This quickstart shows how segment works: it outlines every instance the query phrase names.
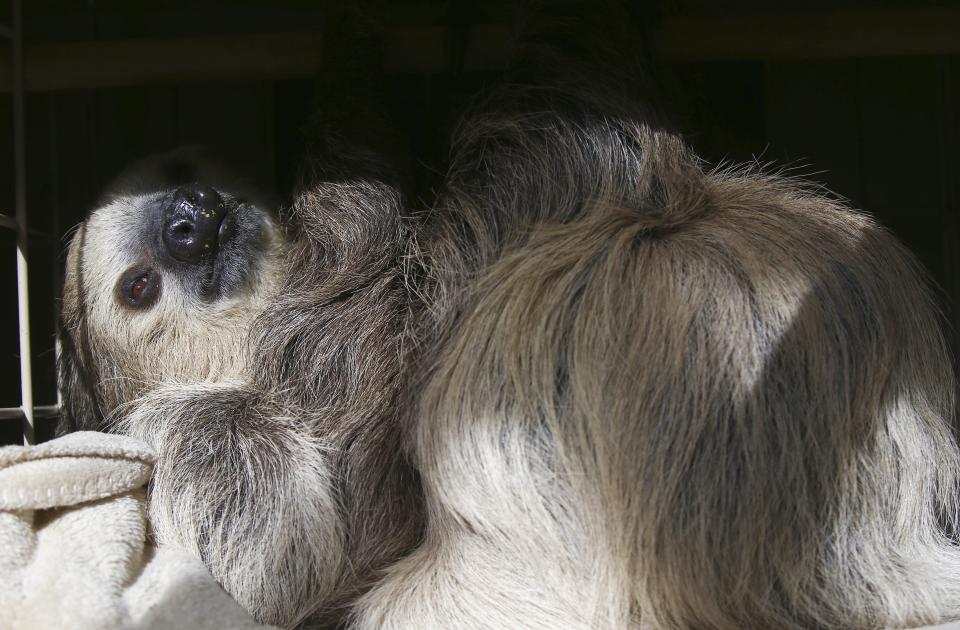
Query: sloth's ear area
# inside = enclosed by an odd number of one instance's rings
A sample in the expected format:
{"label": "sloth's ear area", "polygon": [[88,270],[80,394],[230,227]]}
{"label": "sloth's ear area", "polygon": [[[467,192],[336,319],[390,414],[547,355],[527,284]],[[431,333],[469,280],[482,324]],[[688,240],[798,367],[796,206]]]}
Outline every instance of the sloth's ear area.
{"label": "sloth's ear area", "polygon": [[94,380],[80,358],[72,336],[62,328],[58,335],[58,387],[62,397],[60,415],[56,430],[57,437],[75,431],[102,429],[102,417],[92,384]]}
{"label": "sloth's ear area", "polygon": [[93,385],[96,381],[92,356],[85,338],[87,330],[84,312],[85,294],[82,281],[82,257],[86,236],[86,221],[81,223],[71,241],[66,254],[63,291],[56,343],[57,351],[58,389],[61,395],[61,408],[56,430],[58,436],[75,431],[100,429],[103,419]]}

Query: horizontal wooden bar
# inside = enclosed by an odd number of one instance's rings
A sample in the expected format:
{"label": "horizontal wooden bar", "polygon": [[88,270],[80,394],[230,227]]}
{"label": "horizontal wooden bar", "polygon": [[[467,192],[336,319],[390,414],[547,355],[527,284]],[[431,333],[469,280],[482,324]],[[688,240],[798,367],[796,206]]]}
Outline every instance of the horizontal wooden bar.
{"label": "horizontal wooden bar", "polygon": [[[85,42],[26,46],[25,57],[26,90],[43,91],[203,81],[270,80],[309,78],[316,75],[319,62],[321,41],[319,33],[276,33],[206,37]],[[440,27],[418,27],[396,30],[387,37],[386,65],[391,72],[442,72],[447,70],[444,51],[444,30]],[[507,28],[481,24],[471,32],[471,41],[476,43],[465,55],[464,70],[472,70],[499,67],[504,63],[509,45]],[[0,50],[0,92],[9,92],[11,88],[9,62]]]}
{"label": "horizontal wooden bar", "polygon": [[837,58],[889,56],[941,55],[960,53],[960,9],[931,7],[923,8],[819,12],[785,15],[754,15],[699,17],[672,17],[663,21],[654,34],[653,48],[662,58],[677,61],[702,61]]}
{"label": "horizontal wooden bar", "polygon": [[[57,44],[27,45],[24,56],[26,89],[35,91],[58,90],[210,80],[244,80],[297,78],[311,75],[315,70],[318,58],[319,40],[315,34],[267,34],[217,37],[85,42]],[[0,60],[0,91],[10,91],[9,64]]]}
{"label": "horizontal wooden bar", "polygon": [[[697,16],[673,16],[663,19],[652,36],[655,55],[666,61],[685,62],[960,54],[960,9],[931,7],[780,15]],[[320,35],[311,31],[198,37],[98,41],[29,45],[25,49],[26,89],[40,91],[200,81],[271,80],[313,77],[319,62]],[[442,26],[399,27],[388,33],[385,58],[390,71],[432,73],[448,71],[445,44],[447,33]],[[480,24],[472,26],[462,68],[469,71],[502,69],[511,49],[510,28],[506,25]],[[0,49],[0,92],[10,92],[11,86],[8,52]]]}
{"label": "horizontal wooden bar", "polygon": [[[49,419],[56,418],[60,412],[59,406],[55,405],[34,406],[34,419]],[[25,416],[23,409],[19,407],[12,407],[8,408],[0,408],[0,421],[13,420],[23,420]]]}
{"label": "horizontal wooden bar", "polygon": [[18,407],[11,408],[0,408],[0,421],[15,420],[24,420],[25,415],[22,409]]}
{"label": "horizontal wooden bar", "polygon": [[58,405],[39,405],[34,407],[34,419],[50,419],[58,417],[60,412],[60,409]]}
{"label": "horizontal wooden bar", "polygon": [[6,228],[14,230],[18,229],[17,223],[15,218],[4,214],[0,214],[0,228]]}

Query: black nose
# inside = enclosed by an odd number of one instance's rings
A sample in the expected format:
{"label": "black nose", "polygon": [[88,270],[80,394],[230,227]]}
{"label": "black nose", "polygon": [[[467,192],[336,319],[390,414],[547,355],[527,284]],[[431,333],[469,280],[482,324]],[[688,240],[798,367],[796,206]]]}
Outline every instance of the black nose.
{"label": "black nose", "polygon": [[183,262],[196,262],[215,251],[219,227],[226,212],[222,197],[212,188],[195,184],[180,187],[175,193],[171,202],[166,205],[163,211],[162,238],[167,249],[174,258]]}

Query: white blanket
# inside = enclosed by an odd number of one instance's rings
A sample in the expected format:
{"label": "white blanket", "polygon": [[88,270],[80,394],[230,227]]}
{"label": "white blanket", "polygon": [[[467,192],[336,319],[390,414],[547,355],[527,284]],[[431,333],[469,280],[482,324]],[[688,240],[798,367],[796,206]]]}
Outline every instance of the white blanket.
{"label": "white blanket", "polygon": [[172,629],[261,628],[216,584],[200,561],[177,549],[154,549],[148,542],[144,487],[151,473],[154,455],[147,445],[133,438],[82,431],[33,447],[11,446],[0,448],[0,629],[32,629],[167,628]]}

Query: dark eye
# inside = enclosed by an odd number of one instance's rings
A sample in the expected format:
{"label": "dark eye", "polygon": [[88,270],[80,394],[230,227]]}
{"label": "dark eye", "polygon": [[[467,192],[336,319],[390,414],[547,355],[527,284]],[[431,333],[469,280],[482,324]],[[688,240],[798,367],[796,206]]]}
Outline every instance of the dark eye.
{"label": "dark eye", "polygon": [[136,266],[127,270],[119,279],[115,289],[115,297],[120,304],[129,308],[137,310],[142,310],[150,307],[155,303],[161,292],[161,276],[153,269],[141,266]]}
{"label": "dark eye", "polygon": [[137,278],[130,287],[129,294],[129,298],[133,301],[139,302],[148,284],[148,277],[144,275]]}

